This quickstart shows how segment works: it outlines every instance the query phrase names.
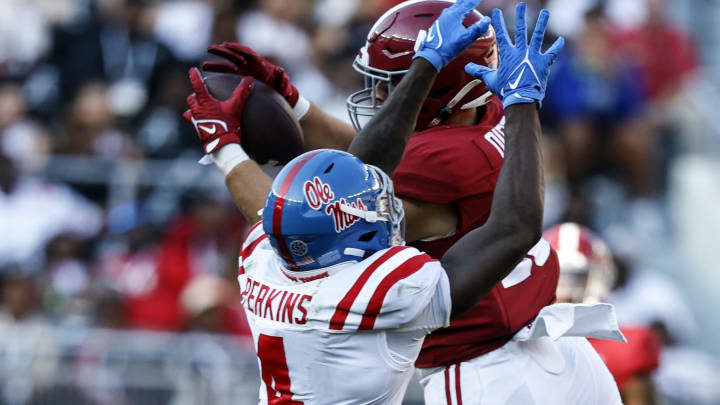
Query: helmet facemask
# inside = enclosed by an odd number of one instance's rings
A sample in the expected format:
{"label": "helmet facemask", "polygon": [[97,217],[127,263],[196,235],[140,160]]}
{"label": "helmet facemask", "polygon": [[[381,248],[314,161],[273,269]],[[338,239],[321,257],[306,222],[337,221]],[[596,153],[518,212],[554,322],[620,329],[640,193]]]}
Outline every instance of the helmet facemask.
{"label": "helmet facemask", "polygon": [[405,226],[403,205],[401,200],[395,196],[392,181],[381,169],[371,165],[366,165],[370,174],[374,177],[374,182],[379,189],[376,198],[375,211],[368,211],[359,209],[346,204],[340,204],[340,210],[346,213],[360,218],[368,222],[386,222],[388,229],[388,246],[404,245]]}
{"label": "helmet facemask", "polygon": [[[350,120],[355,130],[360,131],[364,125],[381,109],[382,103],[377,96],[377,89],[379,84],[383,83],[387,84],[387,94],[386,98],[390,96],[394,88],[408,71],[407,69],[393,71],[380,69],[372,67],[362,57],[367,54],[363,48],[353,62],[352,68],[364,76],[364,88],[351,94],[347,99],[347,107]],[[426,99],[426,103],[431,102],[436,104],[437,112],[424,125],[429,128],[439,125],[455,110],[464,110],[479,107],[488,103],[493,93],[487,90],[469,101],[465,98],[479,86],[484,87],[484,83],[477,78],[466,83],[454,93],[450,99],[438,104],[440,100],[431,92]],[[492,68],[497,68],[497,58],[488,64]],[[497,44],[493,44],[491,54],[497,55]],[[462,100],[467,101],[459,105]],[[416,128],[421,130],[426,128]]]}
{"label": "helmet facemask", "polygon": [[357,131],[361,130],[364,124],[368,121],[379,111],[382,106],[382,102],[377,97],[376,91],[379,83],[387,83],[387,95],[390,95],[395,85],[408,70],[391,71],[374,68],[364,63],[360,60],[360,56],[356,56],[352,66],[358,72],[363,75],[364,81],[364,89],[351,94],[347,99],[347,106],[350,119],[353,126]]}

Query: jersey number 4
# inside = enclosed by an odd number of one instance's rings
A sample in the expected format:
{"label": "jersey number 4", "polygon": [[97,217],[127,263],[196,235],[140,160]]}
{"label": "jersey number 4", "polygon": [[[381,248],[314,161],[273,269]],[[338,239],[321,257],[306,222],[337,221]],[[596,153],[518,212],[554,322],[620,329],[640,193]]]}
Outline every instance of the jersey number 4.
{"label": "jersey number 4", "polygon": [[303,405],[303,402],[292,400],[293,393],[290,390],[291,386],[282,337],[259,334],[257,354],[261,364],[261,377],[266,387],[269,405]]}

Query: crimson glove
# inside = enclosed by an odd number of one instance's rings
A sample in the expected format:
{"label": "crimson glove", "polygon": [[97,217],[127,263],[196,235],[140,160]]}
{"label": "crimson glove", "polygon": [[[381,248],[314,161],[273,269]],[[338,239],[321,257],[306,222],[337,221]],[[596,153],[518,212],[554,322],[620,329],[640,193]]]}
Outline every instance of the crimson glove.
{"label": "crimson glove", "polygon": [[289,77],[283,68],[276,66],[260,56],[255,51],[248,47],[237,43],[224,42],[220,45],[212,45],[208,47],[208,52],[228,60],[226,61],[211,61],[202,63],[202,69],[209,72],[230,73],[251,76],[269,86],[282,95],[291,107],[295,108],[299,98],[299,93],[296,87],[290,81]]}
{"label": "crimson glove", "polygon": [[210,95],[197,68],[191,68],[189,72],[190,81],[194,92],[187,97],[188,110],[183,114],[183,118],[194,126],[197,135],[203,145],[204,153],[209,154],[228,144],[241,144],[241,119],[244,106],[252,90],[254,79],[249,76],[244,78],[235,89],[229,99],[225,101],[219,101]]}

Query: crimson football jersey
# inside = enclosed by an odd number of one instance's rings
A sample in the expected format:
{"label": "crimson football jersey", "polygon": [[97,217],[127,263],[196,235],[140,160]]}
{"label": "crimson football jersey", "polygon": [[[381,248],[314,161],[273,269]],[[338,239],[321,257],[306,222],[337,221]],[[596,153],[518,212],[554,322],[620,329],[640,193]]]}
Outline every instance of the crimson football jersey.
{"label": "crimson football jersey", "polygon": [[[504,115],[501,101],[494,96],[488,104],[481,121],[475,126],[438,126],[415,134],[411,137],[402,160],[393,178],[396,195],[436,204],[454,204],[458,213],[458,224],[454,234],[442,239],[431,241],[418,241],[410,244],[438,260],[462,236],[485,223],[489,215],[494,190],[504,157]],[[474,358],[502,346],[519,330],[533,320],[541,308],[554,302],[559,273],[556,253],[552,251],[550,257],[542,266],[534,265],[527,276],[509,283],[500,283],[472,309],[445,328],[437,330],[427,337],[415,366],[423,368],[445,366]]]}
{"label": "crimson football jersey", "polygon": [[659,366],[659,362],[661,347],[660,341],[650,329],[642,327],[621,327],[620,330],[627,339],[627,343],[616,341],[597,339],[592,338],[588,339],[603,360],[616,381],[618,388],[622,391],[625,385],[635,376],[653,371]]}

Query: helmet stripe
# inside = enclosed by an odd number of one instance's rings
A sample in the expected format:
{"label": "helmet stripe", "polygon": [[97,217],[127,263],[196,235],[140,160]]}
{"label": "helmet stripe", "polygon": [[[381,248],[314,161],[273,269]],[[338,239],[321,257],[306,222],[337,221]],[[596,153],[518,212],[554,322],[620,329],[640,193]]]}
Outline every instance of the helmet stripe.
{"label": "helmet stripe", "polygon": [[278,196],[275,201],[273,212],[273,234],[277,240],[277,242],[283,257],[291,269],[296,269],[297,267],[294,260],[287,247],[283,236],[281,232],[281,227],[282,213],[285,201],[285,198]]}
{"label": "helmet stripe", "polygon": [[558,233],[558,250],[564,250],[575,251],[579,250],[581,238],[581,229],[577,224],[573,223],[564,223],[559,226]]}
{"label": "helmet stripe", "polygon": [[285,197],[294,179],[302,167],[313,157],[325,149],[319,149],[307,153],[300,159],[290,168],[286,176],[283,180],[277,193],[279,196]]}
{"label": "helmet stripe", "polygon": [[302,167],[313,157],[323,150],[315,150],[306,154],[291,167],[276,193],[277,195],[273,209],[273,217],[272,226],[273,234],[277,240],[279,246],[283,257],[292,270],[297,268],[293,258],[289,251],[282,234],[282,214],[285,203],[285,198],[290,187],[294,179]]}
{"label": "helmet stripe", "polygon": [[[398,4],[386,11],[381,17],[377,19],[373,26],[371,28],[368,34],[368,38],[378,29],[378,25],[388,17],[390,16],[398,10],[407,6],[425,1],[426,0],[409,0]],[[456,2],[454,0],[441,0],[447,2],[451,5]]]}

